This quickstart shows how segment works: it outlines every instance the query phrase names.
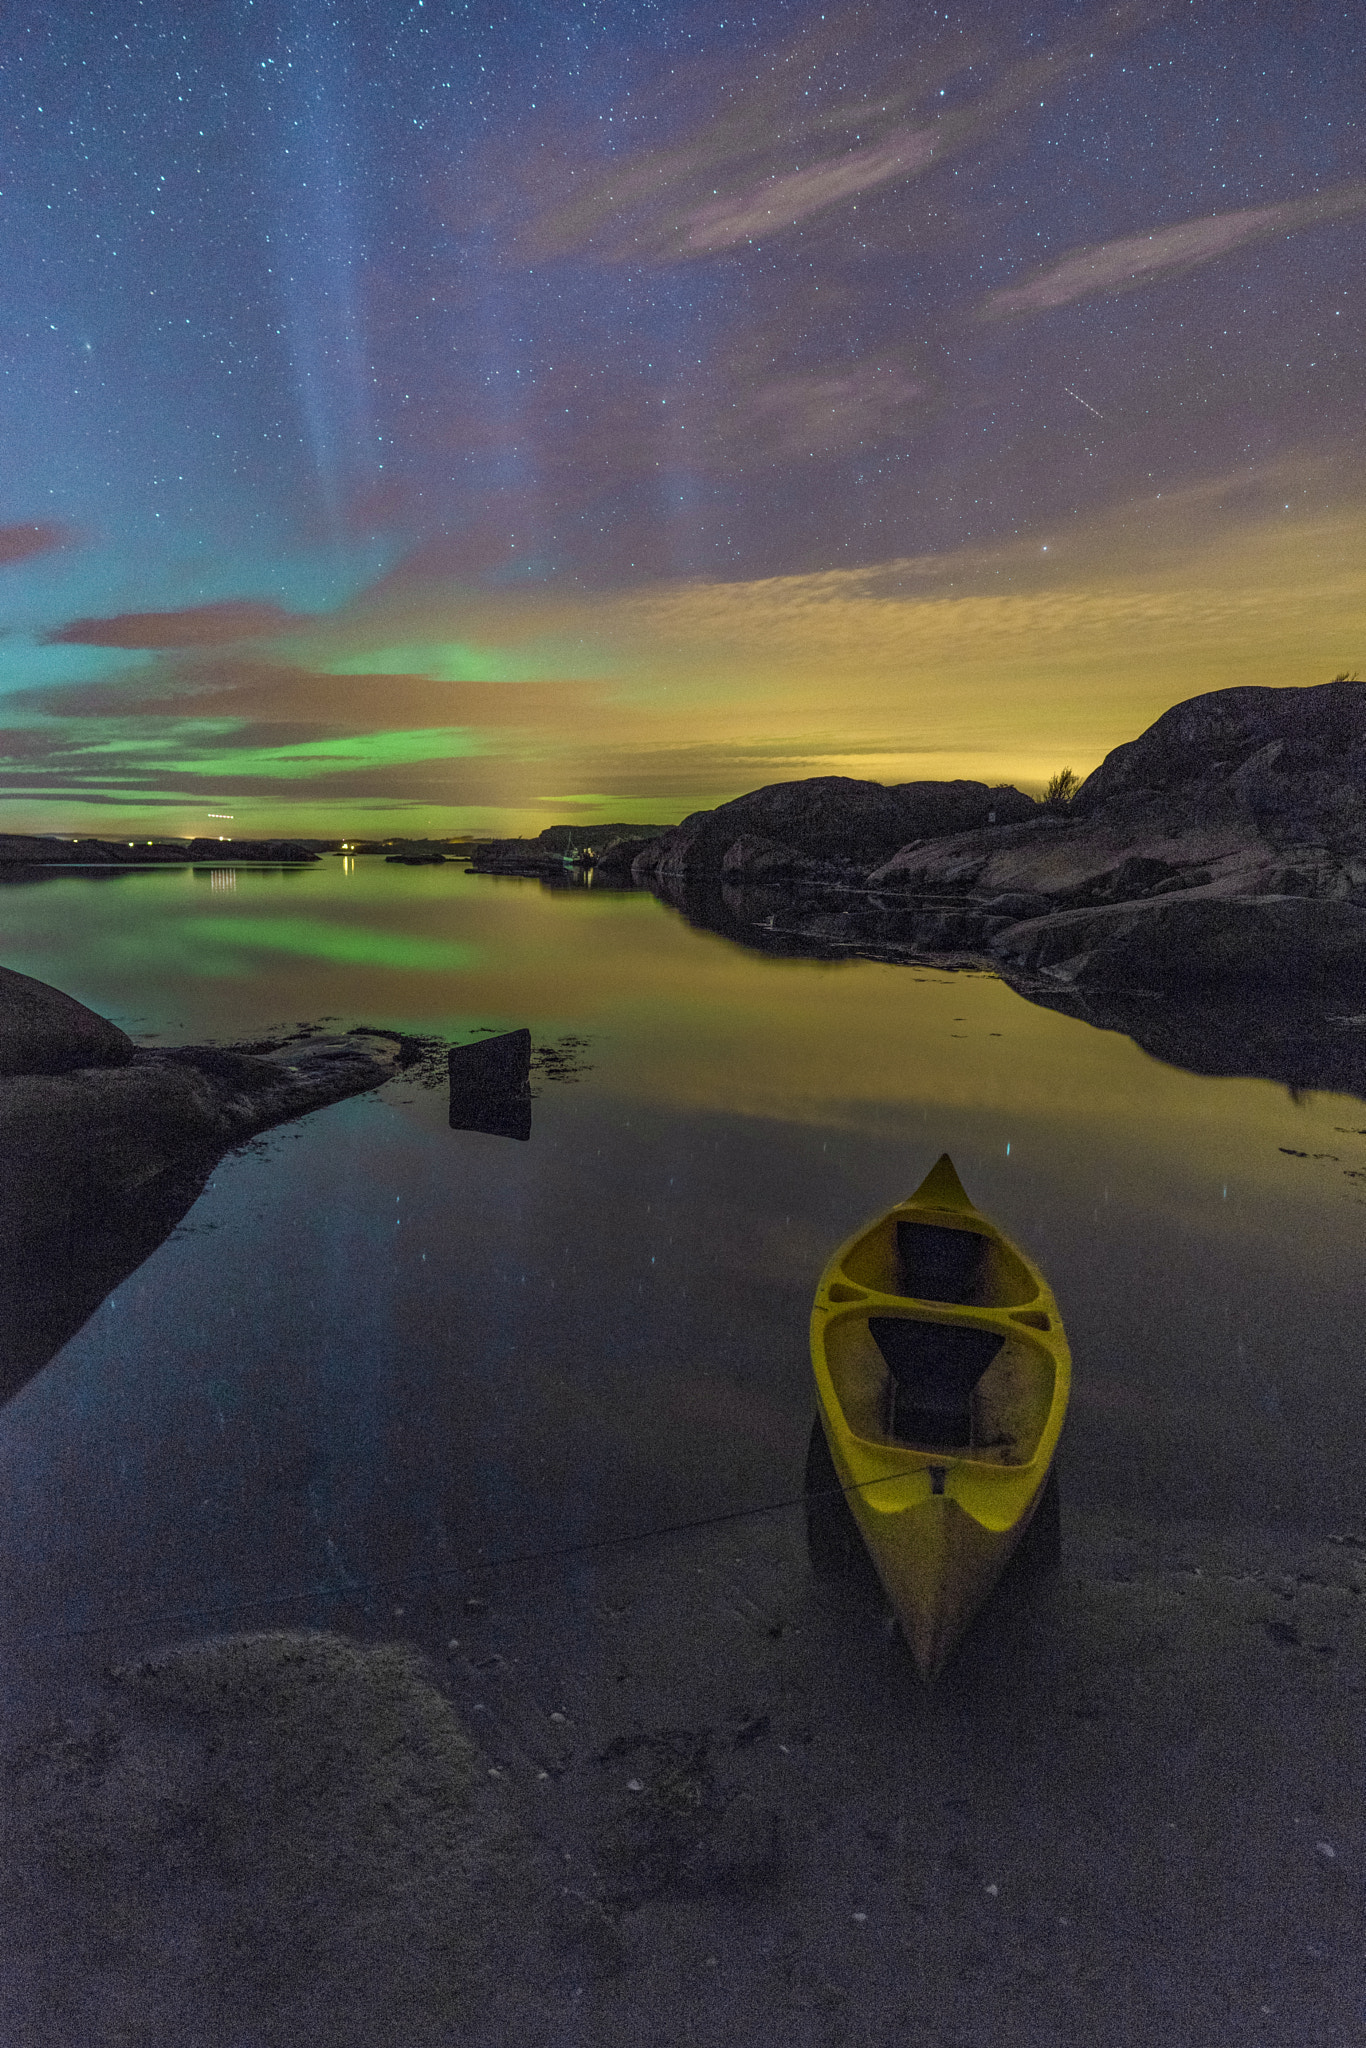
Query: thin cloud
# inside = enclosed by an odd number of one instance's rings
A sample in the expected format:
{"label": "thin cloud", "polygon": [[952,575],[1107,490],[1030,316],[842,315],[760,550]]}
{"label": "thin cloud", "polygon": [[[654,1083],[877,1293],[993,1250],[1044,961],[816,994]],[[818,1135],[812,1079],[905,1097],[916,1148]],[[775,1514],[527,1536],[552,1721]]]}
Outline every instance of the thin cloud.
{"label": "thin cloud", "polygon": [[0,566],[10,565],[64,547],[75,537],[74,530],[61,522],[47,521],[0,525]]}
{"label": "thin cloud", "polygon": [[1366,183],[1358,182],[1309,197],[1194,219],[1079,249],[1024,285],[1003,287],[988,296],[980,309],[983,318],[996,318],[1051,309],[1085,296],[1131,290],[1215,260],[1248,243],[1325,221],[1343,218],[1366,209]]}
{"label": "thin cloud", "polygon": [[[749,83],[739,69],[730,74],[669,68],[667,83],[656,88],[661,107],[700,106],[706,110],[664,147],[642,149],[602,167],[598,140],[571,134],[557,147],[542,146],[531,163],[503,173],[509,196],[518,185],[532,208],[515,239],[518,256],[535,260],[581,254],[607,263],[703,259],[787,232],[879,188],[907,181],[999,132],[1004,120],[1059,88],[1071,73],[1173,10],[1174,0],[1120,0],[1062,36],[1049,51],[1014,58],[979,31],[969,39],[947,32],[928,56],[889,65],[886,53],[901,11],[885,6],[808,33],[781,52],[762,83]],[[811,96],[810,81],[819,64],[833,59],[851,82],[834,102]],[[960,106],[941,104],[974,71],[984,82],[971,100]]]}
{"label": "thin cloud", "polygon": [[683,238],[689,253],[710,253],[796,225],[813,214],[897,178],[905,178],[928,166],[944,139],[937,127],[896,129],[879,143],[818,162],[804,169],[764,180],[744,191],[699,207],[683,220]]}
{"label": "thin cloud", "polygon": [[48,684],[9,694],[7,706],[65,725],[84,722],[206,720],[246,725],[279,735],[282,729],[333,734],[427,728],[450,723],[494,729],[552,730],[556,722],[606,714],[609,684],[552,678],[513,682],[479,679],[452,681],[381,671],[351,674],[223,657],[211,663],[159,665],[137,677],[103,678],[83,684]]}
{"label": "thin cloud", "polygon": [[45,636],[49,644],[72,644],[155,650],[227,645],[237,641],[272,637],[316,622],[307,614],[293,614],[274,604],[245,600],[229,600],[180,610],[126,613],[104,618],[82,618]]}
{"label": "thin cloud", "polygon": [[[811,453],[842,453],[892,437],[911,435],[930,417],[937,394],[930,380],[894,360],[846,363],[770,377],[754,387],[744,404],[746,453],[753,458],[779,459]],[[717,422],[723,442],[734,432],[724,411]]]}

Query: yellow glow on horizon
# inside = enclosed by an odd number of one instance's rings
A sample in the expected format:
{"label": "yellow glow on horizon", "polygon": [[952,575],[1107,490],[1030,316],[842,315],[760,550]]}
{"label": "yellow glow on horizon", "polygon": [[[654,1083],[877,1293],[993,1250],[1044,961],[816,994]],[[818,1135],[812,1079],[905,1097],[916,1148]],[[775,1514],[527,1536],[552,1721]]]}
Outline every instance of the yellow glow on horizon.
{"label": "yellow glow on horizon", "polygon": [[[219,700],[185,696],[195,720],[116,718],[98,722],[99,767],[115,785],[121,745],[144,779],[157,765],[168,801],[88,802],[80,787],[6,804],[6,829],[177,834],[196,801],[173,788],[178,764],[191,757],[195,781],[211,775],[235,811],[239,837],[289,831],[319,837],[457,833],[533,834],[551,822],[669,821],[769,783],[832,774],[884,782],[957,778],[1014,783],[1035,793],[1064,764],[1083,775],[1177,701],[1230,685],[1303,686],[1366,667],[1366,504],[1318,467],[1291,460],[1007,540],[933,557],[739,582],[674,583],[594,592],[559,587],[465,590],[418,576],[309,624],[276,649],[267,678],[243,668],[243,705],[221,697],[236,719],[205,720]],[[472,647],[488,655],[483,677],[456,674]],[[332,676],[338,679],[337,722],[323,731]],[[377,666],[398,649],[408,665],[399,677]],[[270,745],[271,725],[292,726],[287,742]]]}

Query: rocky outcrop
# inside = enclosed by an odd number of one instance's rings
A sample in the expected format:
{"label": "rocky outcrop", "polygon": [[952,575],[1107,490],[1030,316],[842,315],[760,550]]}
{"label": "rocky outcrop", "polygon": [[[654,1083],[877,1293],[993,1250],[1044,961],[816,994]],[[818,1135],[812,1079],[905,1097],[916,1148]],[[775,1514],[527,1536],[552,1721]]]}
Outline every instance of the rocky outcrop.
{"label": "rocky outcrop", "polygon": [[532,875],[562,872],[564,865],[563,853],[538,840],[510,839],[477,842],[473,847],[469,872],[478,873]]}
{"label": "rocky outcrop", "polygon": [[0,1077],[34,1074],[57,1074],[81,1067],[119,1067],[134,1059],[135,1045],[120,1028],[54,987],[15,971],[0,967]]}
{"label": "rocky outcrop", "polygon": [[653,842],[654,835],[641,835],[637,834],[617,839],[600,851],[595,851],[592,865],[595,882],[609,881],[616,885],[631,884],[633,863]]}
{"label": "rocky outcrop", "polygon": [[758,834],[744,834],[726,849],[722,857],[720,871],[723,880],[735,884],[758,884],[775,881],[808,881],[838,883],[846,879],[846,873],[841,863],[810,857],[792,846]]}
{"label": "rocky outcrop", "polygon": [[1014,788],[993,789],[976,782],[926,782],[889,786],[842,777],[826,777],[766,786],[710,811],[696,812],[644,850],[634,864],[635,879],[667,888],[722,872],[729,849],[754,837],[787,850],[789,856],[830,864],[841,874],[861,876],[909,841],[991,824],[1004,825],[1035,813],[1035,802]]}
{"label": "rocky outcrop", "polygon": [[[1240,689],[1213,693],[1174,707],[1139,739],[1111,753],[1065,810],[975,784],[919,784],[893,789],[835,778],[775,786],[690,818],[638,856],[634,875],[696,923],[773,952],[994,964],[1025,991],[1227,993],[1240,996],[1266,985],[1327,1003],[1366,987],[1366,684],[1340,680],[1306,690]],[[915,834],[871,864],[866,855],[878,837],[914,821]]]}
{"label": "rocky outcrop", "polygon": [[202,838],[190,841],[182,858],[198,863],[230,864],[238,862],[305,863],[318,860],[321,854],[312,843],[295,839],[225,840]]}
{"label": "rocky outcrop", "polygon": [[1081,786],[1072,807],[1080,815],[1134,816],[1134,807],[1159,796],[1165,810],[1183,812],[1191,825],[1206,820],[1212,811],[1255,827],[1259,836],[1272,845],[1317,844],[1345,854],[1366,852],[1366,683],[1342,679],[1302,689],[1236,688],[1209,693],[1174,706],[1135,740],[1113,750]]}
{"label": "rocky outcrop", "polygon": [[[6,971],[0,978],[0,1040],[18,1061],[0,1076],[0,1251],[0,1400],[8,1397],[75,1332],[114,1285],[154,1250],[190,1207],[222,1152],[261,1131],[387,1081],[403,1059],[402,1043],[389,1034],[357,1032],[335,1039],[309,1037],[260,1054],[205,1047],[138,1049],[114,1026],[46,985]],[[89,1055],[81,1065],[72,1062],[82,1047]]]}

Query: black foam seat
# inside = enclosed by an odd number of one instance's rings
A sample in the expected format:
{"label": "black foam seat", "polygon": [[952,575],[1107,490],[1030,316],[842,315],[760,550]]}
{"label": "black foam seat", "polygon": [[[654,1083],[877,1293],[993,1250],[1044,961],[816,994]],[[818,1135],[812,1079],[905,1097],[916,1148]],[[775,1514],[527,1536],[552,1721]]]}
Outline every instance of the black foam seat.
{"label": "black foam seat", "polygon": [[979,1302],[989,1251],[988,1241],[978,1233],[899,1219],[896,1230],[900,1291],[910,1297],[970,1305]]}
{"label": "black foam seat", "polygon": [[1004,1339],[996,1333],[971,1327],[925,1323],[904,1317],[869,1317],[869,1329],[889,1368],[893,1379],[891,1434],[910,1442],[946,1448],[960,1447],[971,1442],[971,1394],[1003,1345]]}

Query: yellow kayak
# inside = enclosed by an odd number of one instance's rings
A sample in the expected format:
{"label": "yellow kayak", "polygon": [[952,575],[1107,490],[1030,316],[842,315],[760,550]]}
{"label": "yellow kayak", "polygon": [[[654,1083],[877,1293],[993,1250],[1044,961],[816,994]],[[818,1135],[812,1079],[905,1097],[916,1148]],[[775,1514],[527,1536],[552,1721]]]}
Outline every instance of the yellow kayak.
{"label": "yellow kayak", "polygon": [[946,1153],[914,1193],[840,1247],[821,1276],[812,1313],[810,1338],[820,1415],[835,1474],[922,1674],[931,1678],[941,1669],[999,1579],[1043,1500],[1070,1390],[1070,1356],[1056,1303],[1039,1270],[971,1203]]}

